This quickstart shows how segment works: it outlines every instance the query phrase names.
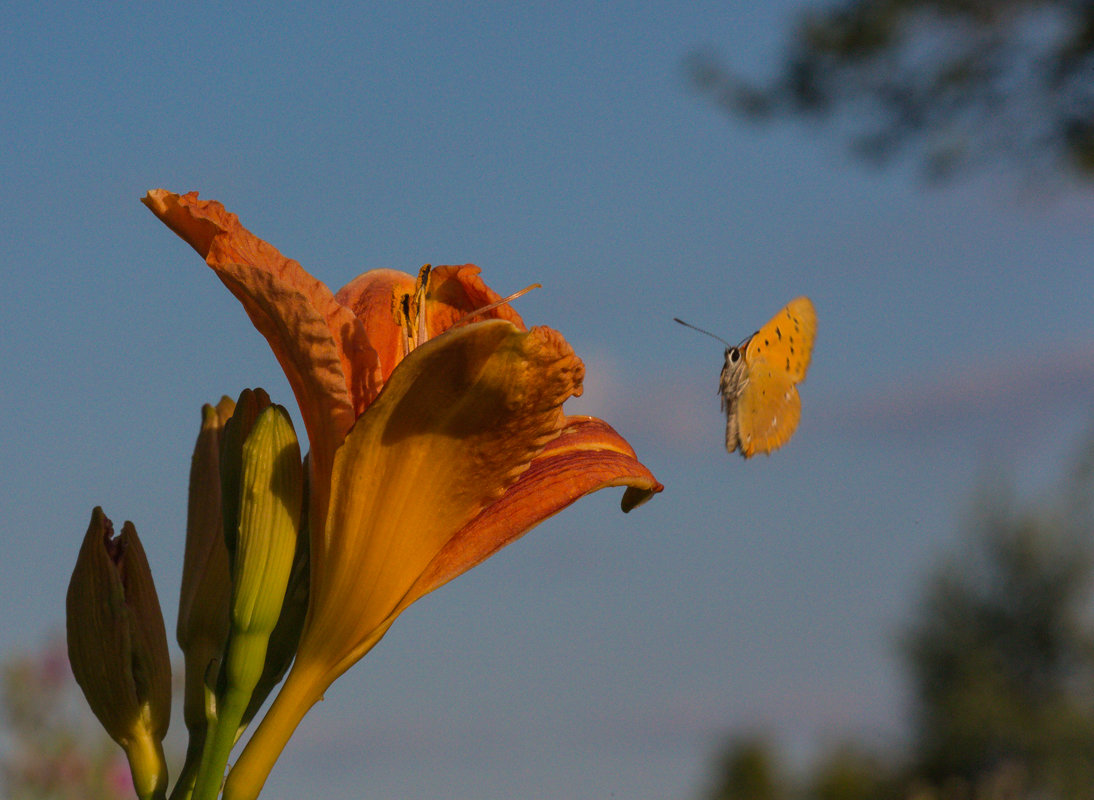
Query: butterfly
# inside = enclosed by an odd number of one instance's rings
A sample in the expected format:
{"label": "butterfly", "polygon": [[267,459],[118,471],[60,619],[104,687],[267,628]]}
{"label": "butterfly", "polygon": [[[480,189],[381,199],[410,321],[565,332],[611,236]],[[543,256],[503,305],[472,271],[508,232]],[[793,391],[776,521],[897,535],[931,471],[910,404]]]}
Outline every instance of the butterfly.
{"label": "butterfly", "polygon": [[675,318],[676,322],[711,336],[727,345],[719,383],[722,409],[726,416],[726,448],[728,452],[739,451],[745,459],[759,453],[769,453],[785,444],[797,428],[801,413],[801,404],[796,385],[804,380],[810,363],[816,330],[816,311],[809,298],[802,296],[791,301],[754,334],[735,346],[707,331]]}

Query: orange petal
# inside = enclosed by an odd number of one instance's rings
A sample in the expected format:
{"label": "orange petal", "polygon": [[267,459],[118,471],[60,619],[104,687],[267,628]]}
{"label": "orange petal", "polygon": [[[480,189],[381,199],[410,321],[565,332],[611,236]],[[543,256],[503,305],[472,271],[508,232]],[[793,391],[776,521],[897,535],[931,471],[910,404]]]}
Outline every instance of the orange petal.
{"label": "orange petal", "polygon": [[648,469],[638,461],[633,450],[625,440],[604,421],[591,417],[570,417],[563,434],[547,445],[515,483],[496,501],[460,530],[434,558],[400,604],[399,610],[478,564],[540,523],[590,492],[611,486],[627,486],[630,498],[625,511],[664,488]]}
{"label": "orange petal", "polygon": [[[336,295],[337,302],[353,311],[365,327],[369,341],[378,353],[384,381],[406,353],[403,321],[399,313],[402,297],[414,295],[416,278],[401,271],[382,269],[364,273],[342,288]],[[501,300],[501,296],[488,287],[479,276],[480,270],[476,265],[467,264],[456,266],[440,266],[432,269],[426,289],[424,306],[426,338],[431,339],[448,330],[470,312]],[[493,318],[507,320],[522,331],[526,330],[523,320],[509,304],[503,304],[483,314],[477,321]]]}
{"label": "orange petal", "polygon": [[253,798],[293,729],[330,684],[380,639],[402,597],[453,536],[505,493],[567,422],[560,405],[580,386],[584,367],[558,332],[543,327],[524,333],[506,321],[492,320],[457,328],[418,347],[405,358],[346,439],[335,458],[329,516],[322,536],[312,541],[311,604],[294,665],[270,709],[229,775],[225,798]]}
{"label": "orange petal", "polygon": [[[427,296],[428,319],[427,324],[430,336],[436,336],[450,329],[458,321],[470,312],[501,300],[501,296],[485,284],[479,276],[481,269],[473,264],[454,266],[438,266],[431,272]],[[482,319],[491,318],[508,320],[521,331],[527,330],[523,320],[510,304],[503,304],[485,314]]]}
{"label": "orange petal", "polygon": [[358,319],[348,310],[339,305],[330,290],[293,260],[285,258],[272,246],[250,233],[219,202],[199,200],[196,191],[182,196],[161,189],[150,191],[142,201],[165,223],[198,252],[243,305],[256,328],[264,335],[285,372],[297,399],[310,440],[313,496],[313,508],[322,520],[325,516],[325,492],[334,452],[356,419],[380,389],[379,362]]}
{"label": "orange petal", "polygon": [[329,655],[338,650],[337,675],[360,656],[359,645],[389,615],[426,566],[452,536],[513,484],[541,449],[558,435],[566,421],[560,405],[579,388],[584,366],[557,332],[543,327],[524,334],[505,321],[490,321],[459,328],[414,350],[393,373],[384,391],[360,420],[336,456],[326,534],[314,549],[311,616],[297,658],[306,661],[311,646]]}
{"label": "orange petal", "polygon": [[397,298],[414,292],[415,278],[405,273],[390,269],[378,269],[364,273],[339,290],[335,297],[337,302],[351,311],[361,322],[365,329],[369,342],[377,352],[380,363],[382,378],[384,382],[405,354],[403,346],[404,332],[399,318],[396,313]]}

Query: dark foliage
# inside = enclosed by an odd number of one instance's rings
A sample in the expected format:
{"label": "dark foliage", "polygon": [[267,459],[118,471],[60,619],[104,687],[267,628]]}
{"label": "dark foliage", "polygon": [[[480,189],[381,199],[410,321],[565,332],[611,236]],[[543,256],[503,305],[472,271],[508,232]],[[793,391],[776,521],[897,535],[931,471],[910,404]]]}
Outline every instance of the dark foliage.
{"label": "dark foliage", "polygon": [[1094,2],[1076,0],[850,0],[833,8],[802,13],[790,38],[789,49],[773,80],[766,86],[751,86],[711,54],[697,53],[687,61],[693,85],[730,112],[760,121],[781,116],[829,117],[844,113],[859,121],[853,144],[857,154],[876,163],[888,162],[900,153],[915,153],[930,179],[946,179],[962,168],[1008,163],[1038,172],[1045,168],[1086,179],[1094,178]]}

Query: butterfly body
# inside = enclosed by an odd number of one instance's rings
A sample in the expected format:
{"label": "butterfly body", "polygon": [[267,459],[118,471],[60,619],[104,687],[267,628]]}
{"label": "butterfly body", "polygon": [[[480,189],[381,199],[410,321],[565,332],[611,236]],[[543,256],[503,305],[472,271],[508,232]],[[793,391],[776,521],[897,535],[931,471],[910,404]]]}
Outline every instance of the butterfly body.
{"label": "butterfly body", "polygon": [[721,408],[727,419],[726,436],[726,448],[731,453],[737,448],[739,440],[738,420],[736,411],[737,401],[747,385],[748,377],[740,346],[726,347],[724,364],[720,374],[718,392],[721,398]]}
{"label": "butterfly body", "polygon": [[816,328],[815,308],[807,297],[798,297],[790,302],[754,334],[738,345],[727,347],[719,382],[722,409],[726,416],[726,448],[728,452],[739,451],[745,459],[759,453],[769,453],[786,443],[797,428],[801,414],[801,404],[796,385],[804,380],[810,363]]}

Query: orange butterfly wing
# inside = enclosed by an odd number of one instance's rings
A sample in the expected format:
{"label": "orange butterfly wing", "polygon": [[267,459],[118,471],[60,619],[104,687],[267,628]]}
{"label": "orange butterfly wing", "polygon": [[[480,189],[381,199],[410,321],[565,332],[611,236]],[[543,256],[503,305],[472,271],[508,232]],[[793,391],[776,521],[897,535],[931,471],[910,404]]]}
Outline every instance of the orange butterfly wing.
{"label": "orange butterfly wing", "polygon": [[816,332],[816,316],[813,304],[807,297],[798,297],[789,303],[743,345],[744,360],[749,366],[756,357],[765,357],[775,369],[783,369],[795,384],[803,381],[809,366]]}
{"label": "orange butterfly wing", "polygon": [[738,445],[743,456],[748,458],[758,453],[768,453],[786,443],[795,431],[801,417],[801,403],[794,381],[786,371],[768,362],[765,358],[759,357],[748,364],[749,381],[738,400],[736,410],[736,422]]}
{"label": "orange butterfly wing", "polygon": [[[768,453],[786,443],[795,431],[800,419],[801,407],[796,384],[804,380],[810,363],[816,331],[816,315],[812,302],[806,297],[798,297],[790,302],[741,347],[743,374],[737,385],[735,398],[723,398],[727,406],[727,449],[731,452],[738,447],[746,459],[757,453]],[[730,442],[731,427],[736,441]]]}

